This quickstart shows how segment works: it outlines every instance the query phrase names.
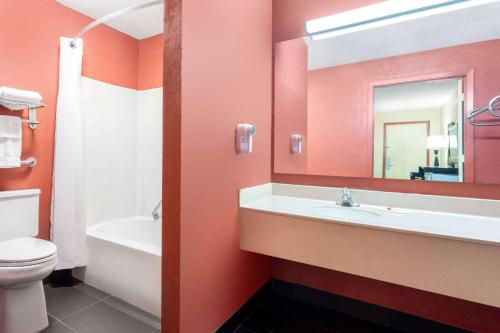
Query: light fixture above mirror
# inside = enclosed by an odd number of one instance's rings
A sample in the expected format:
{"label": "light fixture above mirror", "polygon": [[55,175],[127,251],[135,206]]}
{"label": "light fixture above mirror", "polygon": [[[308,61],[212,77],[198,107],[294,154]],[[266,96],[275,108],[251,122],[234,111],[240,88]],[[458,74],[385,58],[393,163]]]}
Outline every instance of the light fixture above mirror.
{"label": "light fixture above mirror", "polygon": [[396,23],[399,23],[433,15],[481,5],[497,1],[495,0],[422,0],[418,1],[398,0],[388,0],[383,2],[328,16],[312,20],[306,22],[305,29],[308,35],[314,40],[323,39],[358,31],[380,27]]}

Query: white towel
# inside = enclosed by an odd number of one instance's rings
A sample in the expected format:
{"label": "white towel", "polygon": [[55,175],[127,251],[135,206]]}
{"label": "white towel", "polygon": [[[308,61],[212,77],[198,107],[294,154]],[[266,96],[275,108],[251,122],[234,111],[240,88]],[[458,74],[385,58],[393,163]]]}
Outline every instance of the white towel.
{"label": "white towel", "polygon": [[18,117],[0,115],[0,168],[12,168],[21,166],[22,140],[22,119]]}
{"label": "white towel", "polygon": [[23,90],[2,86],[0,89],[0,105],[1,105],[11,110],[21,110],[29,106],[36,106],[40,104],[42,100],[42,97],[40,93],[33,91]]}

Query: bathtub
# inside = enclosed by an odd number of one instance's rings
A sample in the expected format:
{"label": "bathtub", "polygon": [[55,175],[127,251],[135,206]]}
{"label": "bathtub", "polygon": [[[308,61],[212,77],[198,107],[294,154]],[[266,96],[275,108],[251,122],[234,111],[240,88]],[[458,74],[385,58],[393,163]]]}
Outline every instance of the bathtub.
{"label": "bathtub", "polygon": [[74,275],[88,284],[104,291],[142,309],[158,317],[160,316],[161,294],[161,220],[156,221],[148,217],[135,217],[122,219],[112,220],[87,228],[87,240],[89,255],[88,264],[85,268],[76,270]]}

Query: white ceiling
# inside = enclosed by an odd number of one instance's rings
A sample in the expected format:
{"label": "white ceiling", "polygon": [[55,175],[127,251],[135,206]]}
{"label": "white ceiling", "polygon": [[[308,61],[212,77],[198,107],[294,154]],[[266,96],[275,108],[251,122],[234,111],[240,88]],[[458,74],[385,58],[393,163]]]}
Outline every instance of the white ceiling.
{"label": "white ceiling", "polygon": [[374,92],[374,113],[407,111],[422,110],[428,110],[441,108],[448,99],[452,97],[457,97],[458,89],[458,78],[450,79],[426,81],[417,82],[380,87],[376,88]]}
{"label": "white ceiling", "polygon": [[309,48],[309,69],[311,70],[399,55],[475,42],[500,38],[500,20],[498,16],[500,9],[500,1],[495,1],[477,6],[434,15],[366,30],[353,32],[325,39],[313,40],[306,38]]}
{"label": "white ceiling", "polygon": [[[113,28],[131,36],[137,39],[143,39],[163,32],[163,5],[157,5],[118,17],[106,23],[108,25]],[[55,0],[63,5],[90,17],[96,19],[120,9],[148,2],[151,0]]]}

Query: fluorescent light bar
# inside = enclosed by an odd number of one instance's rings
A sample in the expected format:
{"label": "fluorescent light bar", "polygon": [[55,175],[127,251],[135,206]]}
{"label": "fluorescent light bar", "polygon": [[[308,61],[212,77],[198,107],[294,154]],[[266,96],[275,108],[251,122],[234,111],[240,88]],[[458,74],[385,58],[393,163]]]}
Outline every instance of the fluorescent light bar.
{"label": "fluorescent light bar", "polygon": [[359,8],[306,22],[305,27],[307,33],[314,39],[321,39],[353,31],[362,30],[395,22],[400,21],[403,16],[411,15],[441,8],[459,3],[470,2],[478,3],[483,1],[477,0],[473,1],[469,0],[390,0],[372,5]]}

